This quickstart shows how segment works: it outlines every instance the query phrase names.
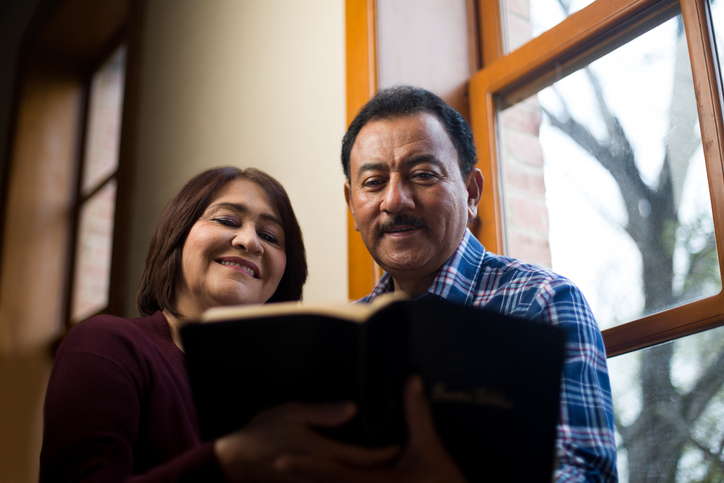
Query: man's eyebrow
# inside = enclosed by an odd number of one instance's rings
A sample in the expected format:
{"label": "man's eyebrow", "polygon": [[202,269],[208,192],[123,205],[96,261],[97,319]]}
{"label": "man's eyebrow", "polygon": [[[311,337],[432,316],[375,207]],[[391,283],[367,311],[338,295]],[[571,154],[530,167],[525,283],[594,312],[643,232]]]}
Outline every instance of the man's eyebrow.
{"label": "man's eyebrow", "polygon": [[[235,211],[241,213],[246,213],[249,211],[247,206],[243,204],[237,203],[226,202],[222,202],[210,206],[209,208],[227,208]],[[271,222],[283,227],[282,221],[271,213],[263,212],[258,215],[263,220]]]}
{"label": "man's eyebrow", "polygon": [[[435,156],[431,154],[419,154],[411,157],[403,162],[404,166],[408,168],[415,166],[419,164],[428,163],[433,164],[440,167],[444,167],[444,164]],[[361,165],[358,170],[358,175],[368,171],[383,171],[389,169],[388,164],[383,162],[368,162]]]}
{"label": "man's eyebrow", "polygon": [[431,154],[422,154],[418,155],[415,155],[404,161],[404,165],[408,168],[413,167],[420,164],[427,163],[433,164],[439,167],[444,167],[444,164],[435,156]]}
{"label": "man's eyebrow", "polygon": [[367,171],[380,171],[388,169],[387,164],[382,162],[370,162],[364,163],[359,167],[357,173],[363,173]]}

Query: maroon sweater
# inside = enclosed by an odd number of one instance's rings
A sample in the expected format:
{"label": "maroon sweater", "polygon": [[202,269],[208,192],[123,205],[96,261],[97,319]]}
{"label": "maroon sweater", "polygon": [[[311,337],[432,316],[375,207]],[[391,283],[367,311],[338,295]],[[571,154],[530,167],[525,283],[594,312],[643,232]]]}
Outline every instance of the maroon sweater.
{"label": "maroon sweater", "polygon": [[213,443],[200,441],[198,423],[182,352],[173,343],[169,327],[161,311],[149,317],[130,319],[107,316],[97,316],[81,323],[70,331],[57,353],[46,396],[44,411],[44,432],[40,466],[40,481],[44,483],[77,481],[110,483],[115,482],[225,482],[213,450]]}

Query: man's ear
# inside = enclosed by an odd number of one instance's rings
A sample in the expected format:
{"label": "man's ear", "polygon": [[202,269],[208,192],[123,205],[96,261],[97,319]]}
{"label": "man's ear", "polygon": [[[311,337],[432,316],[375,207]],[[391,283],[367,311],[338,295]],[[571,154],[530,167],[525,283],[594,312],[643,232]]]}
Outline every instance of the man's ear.
{"label": "man's ear", "polygon": [[468,195],[468,199],[467,201],[469,220],[471,220],[475,218],[477,214],[478,205],[481,199],[484,183],[484,179],[481,172],[478,168],[473,168],[468,175],[466,182],[466,186]]}
{"label": "man's ear", "polygon": [[348,180],[346,180],[344,186],[344,194],[346,202],[349,208],[354,221],[354,227],[355,231],[359,231],[356,220],[353,206],[351,202],[351,190],[350,185]]}

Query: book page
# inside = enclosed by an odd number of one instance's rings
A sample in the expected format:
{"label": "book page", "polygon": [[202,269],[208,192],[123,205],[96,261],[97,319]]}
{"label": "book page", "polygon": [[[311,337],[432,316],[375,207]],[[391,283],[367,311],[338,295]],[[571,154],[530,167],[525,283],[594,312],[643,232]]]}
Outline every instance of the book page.
{"label": "book page", "polygon": [[407,299],[405,295],[400,292],[392,292],[376,298],[371,304],[353,303],[355,304],[331,303],[304,304],[297,302],[287,302],[253,305],[243,305],[216,307],[209,309],[202,314],[201,322],[206,322],[250,318],[254,318],[296,314],[303,315],[318,314],[359,323],[363,322],[375,311],[395,301]]}

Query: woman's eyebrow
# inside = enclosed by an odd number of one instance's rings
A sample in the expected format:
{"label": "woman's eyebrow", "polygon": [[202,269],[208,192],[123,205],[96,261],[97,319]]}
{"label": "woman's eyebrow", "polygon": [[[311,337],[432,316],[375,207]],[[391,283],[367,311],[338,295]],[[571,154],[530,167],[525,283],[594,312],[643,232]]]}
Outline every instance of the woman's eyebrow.
{"label": "woman's eyebrow", "polygon": [[[210,205],[209,209],[218,208],[226,208],[230,209],[239,213],[247,213],[249,210],[247,206],[243,204],[237,203],[225,202]],[[259,218],[273,223],[283,227],[282,221],[277,217],[271,213],[267,212],[262,212],[259,214]]]}

